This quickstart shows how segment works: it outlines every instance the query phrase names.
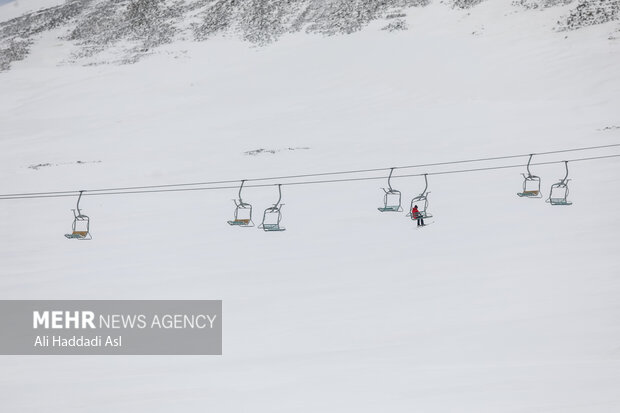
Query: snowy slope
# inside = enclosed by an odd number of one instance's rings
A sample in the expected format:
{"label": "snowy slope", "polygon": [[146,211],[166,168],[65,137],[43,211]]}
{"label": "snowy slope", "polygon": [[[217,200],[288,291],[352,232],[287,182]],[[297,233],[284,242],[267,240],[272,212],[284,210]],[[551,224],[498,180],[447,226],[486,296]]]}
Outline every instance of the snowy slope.
{"label": "snowy slope", "polygon": [[[571,164],[571,207],[554,208],[540,200],[518,199],[521,169],[430,177],[432,226],[418,231],[403,214],[379,214],[383,181],[284,187],[284,233],[228,227],[236,190],[84,198],[82,208],[92,219],[92,242],[71,242],[62,237],[70,228],[73,198],[0,201],[0,299],[223,299],[224,309],[224,355],[220,357],[1,357],[3,412],[65,411],[372,412],[617,412],[620,408],[619,214],[620,161],[612,159]],[[289,33],[273,44],[260,47],[218,36],[207,42],[176,42],[132,65],[58,66],[58,56],[67,56],[75,45],[58,40],[58,32],[43,33],[28,57],[0,75],[0,188],[2,193],[95,188],[242,178],[392,166],[619,143],[620,42],[607,39],[617,26],[610,23],[571,32],[551,30],[568,8],[514,11],[509,1],[485,1],[473,9],[460,10],[433,3],[407,15],[408,31],[382,32],[383,21],[348,36],[323,37]],[[276,187],[249,189],[244,196],[258,211],[276,201]],[[393,180],[408,201],[424,187],[420,177]],[[546,188],[563,175],[561,164],[535,168]],[[243,152],[261,148],[282,151],[249,156]],[[620,151],[602,150],[567,157],[603,155]]]}
{"label": "snowy slope", "polygon": [[[235,0],[65,0],[37,0],[24,7],[16,2],[13,7],[0,7],[0,71],[10,70],[13,63],[23,60],[29,55],[32,47],[44,35],[52,34],[57,41],[72,44],[70,48],[55,51],[57,63],[90,65],[109,64],[129,64],[161,51],[161,46],[187,40],[206,41],[225,36],[239,39],[262,46],[275,42],[287,35],[303,32],[316,35],[329,36],[355,33],[371,24],[380,25],[381,30],[392,31],[408,30],[408,15],[418,15],[420,9],[432,4],[430,0],[249,0],[240,2]],[[503,1],[501,11],[504,15],[551,8],[561,11],[556,21],[538,21],[548,30],[569,31],[610,22],[617,22],[620,18],[620,0],[516,0],[509,2]],[[484,0],[448,0],[439,2],[443,7],[466,10],[477,10]],[[474,28],[472,33],[478,35],[484,30],[484,26]],[[610,37],[617,37],[618,27]]]}
{"label": "snowy slope", "polygon": [[63,4],[66,0],[0,0],[0,18],[2,21],[18,17],[24,14],[33,12]]}

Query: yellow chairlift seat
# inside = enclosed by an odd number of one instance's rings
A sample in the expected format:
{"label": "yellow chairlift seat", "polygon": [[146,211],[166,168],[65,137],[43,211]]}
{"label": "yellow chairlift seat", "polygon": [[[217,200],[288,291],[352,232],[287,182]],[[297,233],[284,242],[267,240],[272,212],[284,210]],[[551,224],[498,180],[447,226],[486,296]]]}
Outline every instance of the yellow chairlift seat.
{"label": "yellow chairlift seat", "polygon": [[229,221],[227,222],[231,225],[249,225],[250,223],[250,219],[234,219],[236,220]]}
{"label": "yellow chairlift seat", "polygon": [[84,191],[80,191],[79,196],[77,202],[76,209],[73,209],[74,219],[72,226],[72,232],[69,234],[65,234],[65,237],[69,239],[88,240],[92,239],[90,232],[90,218],[82,213],[80,207],[80,202],[82,195]]}
{"label": "yellow chairlift seat", "polygon": [[241,195],[245,180],[242,180],[239,190],[238,200],[232,200],[235,204],[234,219],[226,222],[231,226],[244,227],[253,227],[254,225],[252,218],[252,205],[243,201]]}
{"label": "yellow chairlift seat", "polygon": [[542,198],[541,189],[541,180],[539,176],[533,175],[531,174],[530,167],[531,161],[534,154],[530,154],[527,165],[527,174],[523,173],[524,180],[523,183],[523,190],[517,193],[518,197],[533,198]]}

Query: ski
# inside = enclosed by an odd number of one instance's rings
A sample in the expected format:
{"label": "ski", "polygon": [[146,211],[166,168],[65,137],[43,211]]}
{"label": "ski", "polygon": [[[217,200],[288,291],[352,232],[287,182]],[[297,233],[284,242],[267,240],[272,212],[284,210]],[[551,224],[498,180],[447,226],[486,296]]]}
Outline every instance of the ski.
{"label": "ski", "polygon": [[432,221],[432,222],[425,223],[424,225],[416,226],[417,229],[420,229],[428,226],[434,223],[436,221]]}

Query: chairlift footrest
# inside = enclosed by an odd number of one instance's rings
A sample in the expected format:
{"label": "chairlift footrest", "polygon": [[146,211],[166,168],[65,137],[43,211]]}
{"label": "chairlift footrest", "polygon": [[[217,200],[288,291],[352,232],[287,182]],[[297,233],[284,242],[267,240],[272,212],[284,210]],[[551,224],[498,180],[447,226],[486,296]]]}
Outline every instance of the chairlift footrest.
{"label": "chairlift footrest", "polygon": [[402,208],[396,207],[380,207],[377,209],[381,212],[402,212]]}
{"label": "chairlift footrest", "polygon": [[234,220],[232,221],[227,221],[228,224],[234,226],[254,226],[252,225],[250,220]]}

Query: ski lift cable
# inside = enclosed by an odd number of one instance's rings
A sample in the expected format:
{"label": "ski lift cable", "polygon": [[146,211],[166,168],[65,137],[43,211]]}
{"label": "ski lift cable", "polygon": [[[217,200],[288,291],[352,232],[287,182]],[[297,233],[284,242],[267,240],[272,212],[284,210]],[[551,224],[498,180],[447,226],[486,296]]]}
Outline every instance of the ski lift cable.
{"label": "ski lift cable", "polygon": [[[535,155],[545,155],[581,151],[618,147],[620,144],[603,145],[541,152],[515,155],[500,156],[430,163],[393,167],[394,170],[453,165],[459,164],[511,159]],[[178,188],[213,185],[230,184],[240,182],[240,179],[227,180],[152,185],[91,189],[87,191],[92,195],[97,192],[106,193],[110,192],[129,191],[126,193],[133,193],[132,191],[153,189]],[[376,168],[352,170],[279,176],[244,179],[247,182],[271,181],[336,175],[357,174],[384,171],[392,169],[392,167],[386,167],[382,168]],[[77,195],[80,191],[74,190],[59,191],[34,192],[24,193],[0,194],[0,199],[41,196],[59,195],[70,196]]]}
{"label": "ski lift cable", "polygon": [[[210,187],[186,188],[170,188],[150,189],[130,191],[114,191],[104,192],[82,191],[84,196],[99,196],[154,193],[175,192],[179,192],[238,189],[238,186],[212,186]],[[276,185],[289,186],[349,182],[377,180],[385,179],[385,176],[375,176],[371,177],[362,177],[335,179],[291,182],[279,184],[261,184],[245,185],[244,188],[253,188],[270,187]],[[514,164],[510,165],[505,165],[466,169],[412,174],[404,174],[391,177],[394,179],[413,177],[454,174],[505,169],[516,168],[520,168],[524,166],[523,164]],[[548,165],[569,162],[576,162],[607,159],[620,157],[620,153],[619,154],[607,155],[583,158],[579,158],[557,161],[550,161],[533,163],[530,165]],[[29,199],[50,198],[71,197],[80,192],[78,191],[71,193],[50,194],[36,195],[12,196],[0,196],[0,200],[17,199]]]}

